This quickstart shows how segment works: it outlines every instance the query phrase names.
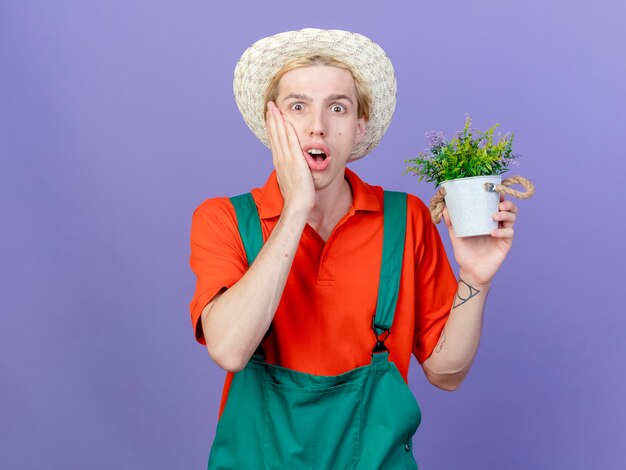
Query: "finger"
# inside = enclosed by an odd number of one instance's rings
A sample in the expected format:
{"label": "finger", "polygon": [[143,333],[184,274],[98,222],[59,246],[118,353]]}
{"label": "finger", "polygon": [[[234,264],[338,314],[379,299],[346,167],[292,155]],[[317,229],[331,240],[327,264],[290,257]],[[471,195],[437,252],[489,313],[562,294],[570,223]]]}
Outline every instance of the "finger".
{"label": "finger", "polygon": [[519,213],[518,212],[518,208],[516,204],[512,201],[510,200],[507,200],[500,202],[498,207],[500,211],[509,211],[515,214]]}
{"label": "finger", "polygon": [[451,226],[451,221],[449,217],[449,213],[448,212],[447,207],[444,207],[442,214],[444,221],[444,222],[449,229]]}
{"label": "finger", "polygon": [[266,127],[271,149],[274,168],[278,171],[280,167],[280,162],[282,159],[280,156],[281,149],[278,140],[276,128],[276,122],[275,117],[272,111],[273,102],[268,102],[268,109],[266,115]]}
{"label": "finger", "polygon": [[509,228],[513,226],[517,217],[515,213],[506,211],[501,211],[493,215],[492,219],[499,222],[499,228]]}
{"label": "finger", "polygon": [[270,131],[271,129],[274,148],[274,164],[278,172],[289,161],[290,153],[289,144],[287,136],[283,117],[281,112],[273,102],[268,102],[268,109],[270,116]]}
{"label": "finger", "polygon": [[274,133],[275,127],[274,119],[272,109],[273,104],[272,102],[268,102],[267,109],[265,115],[265,120],[266,126],[268,133],[268,137],[269,137],[271,141],[273,137],[275,137]]}
{"label": "finger", "polygon": [[[293,125],[290,121],[285,120],[285,124],[286,132],[288,140],[289,147],[292,155],[296,156],[300,156],[302,154],[302,150],[297,134]],[[301,160],[305,161],[304,156]]]}
{"label": "finger", "polygon": [[276,132],[277,141],[277,145],[280,146],[281,153],[281,157],[288,158],[289,154],[290,154],[289,143],[285,126],[285,122],[281,112],[276,106],[272,106],[272,111]]}
{"label": "finger", "polygon": [[507,228],[503,228],[493,229],[490,233],[492,237],[502,239],[508,239],[512,240],[514,236],[514,229],[511,227]]}
{"label": "finger", "polygon": [[272,128],[273,124],[271,121],[272,121],[272,116],[270,111],[269,108],[268,108],[265,114],[265,119],[266,131],[270,145],[270,147],[273,151],[275,145],[274,142],[274,133]]}
{"label": "finger", "polygon": [[455,240],[456,239],[456,235],[455,235],[453,230],[451,221],[447,207],[444,207],[444,208],[442,212],[442,216],[447,227],[449,235],[451,240]]}
{"label": "finger", "polygon": [[274,123],[273,122],[273,111],[272,113],[273,102],[269,101],[271,102],[268,102],[266,112],[265,114],[266,126],[270,127],[269,126]]}

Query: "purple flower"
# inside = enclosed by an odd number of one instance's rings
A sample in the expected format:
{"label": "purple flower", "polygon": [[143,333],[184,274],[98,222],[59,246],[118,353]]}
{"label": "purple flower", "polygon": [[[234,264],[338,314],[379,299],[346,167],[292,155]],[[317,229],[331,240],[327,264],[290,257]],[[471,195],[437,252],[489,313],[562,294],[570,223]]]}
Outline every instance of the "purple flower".
{"label": "purple flower", "polygon": [[521,156],[521,154],[512,154],[507,164],[513,166],[520,166],[519,159]]}
{"label": "purple flower", "polygon": [[437,131],[431,130],[433,131],[427,131],[425,134],[431,148],[437,147],[441,147],[446,144],[445,143],[445,138],[442,132],[441,131]]}

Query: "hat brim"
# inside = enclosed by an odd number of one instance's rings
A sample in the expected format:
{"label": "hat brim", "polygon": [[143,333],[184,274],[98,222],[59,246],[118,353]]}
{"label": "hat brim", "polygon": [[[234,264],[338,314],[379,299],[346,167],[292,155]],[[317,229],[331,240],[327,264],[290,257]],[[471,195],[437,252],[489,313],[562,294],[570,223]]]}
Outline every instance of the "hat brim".
{"label": "hat brim", "polygon": [[265,127],[264,110],[264,96],[271,79],[286,64],[298,58],[315,55],[324,55],[346,63],[366,84],[371,94],[370,113],[364,137],[354,148],[348,161],[354,161],[368,154],[380,141],[389,126],[395,108],[397,88],[393,66],[382,48],[368,38],[360,34],[339,30],[306,29],[285,32],[264,38],[256,42],[244,52],[235,68],[233,87],[237,105],[247,125],[264,145],[270,146]]}

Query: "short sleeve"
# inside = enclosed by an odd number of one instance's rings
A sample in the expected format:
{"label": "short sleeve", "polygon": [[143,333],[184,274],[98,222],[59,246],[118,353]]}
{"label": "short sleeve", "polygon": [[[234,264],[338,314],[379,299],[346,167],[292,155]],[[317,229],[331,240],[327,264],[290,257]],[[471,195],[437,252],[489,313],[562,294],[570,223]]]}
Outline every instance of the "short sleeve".
{"label": "short sleeve", "polygon": [[436,226],[431,220],[429,211],[422,201],[416,198],[411,198],[415,209],[419,214],[421,235],[421,242],[416,244],[415,250],[415,272],[416,312],[413,348],[413,353],[420,364],[424,362],[431,354],[437,343],[450,313],[453,300],[457,287],[457,281],[449,262],[444,246]]}
{"label": "short sleeve", "polygon": [[206,344],[200,320],[202,310],[220,291],[232,287],[243,275],[247,268],[247,262],[243,245],[237,227],[236,216],[233,206],[228,198],[215,198],[204,201],[194,212],[192,218],[190,246],[191,250],[190,261],[191,268],[196,276],[196,284],[194,296],[190,304],[191,320],[197,342]]}

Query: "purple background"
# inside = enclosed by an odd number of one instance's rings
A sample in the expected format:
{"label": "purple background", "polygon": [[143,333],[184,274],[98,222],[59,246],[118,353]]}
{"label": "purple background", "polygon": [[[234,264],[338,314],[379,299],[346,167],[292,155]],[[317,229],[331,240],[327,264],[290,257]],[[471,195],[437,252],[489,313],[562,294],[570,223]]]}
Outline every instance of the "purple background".
{"label": "purple background", "polygon": [[623,1],[521,1],[304,2],[40,1],[0,1],[0,275],[0,469],[204,469],[215,427],[224,374],[193,339],[188,310],[195,282],[188,265],[191,212],[207,197],[237,194],[263,183],[271,168],[270,154],[247,129],[232,98],[232,72],[241,52],[255,40],[276,32],[310,26],[356,30],[373,38],[389,53],[398,74],[398,108],[388,133],[373,154],[351,166],[365,181],[414,193],[428,202],[435,188],[403,174],[404,161],[426,146],[424,131],[439,128],[449,136],[462,127],[466,111],[480,129],[500,121],[502,131],[513,131],[523,164],[512,172],[531,178],[537,186],[536,198],[521,202],[514,247],[495,281],[486,308],[483,339],[472,371],[458,392],[448,394],[429,385],[413,358],[409,382],[425,414],[414,445],[420,469],[626,469],[626,367],[624,281],[624,203],[626,199],[624,138],[626,64]]}

